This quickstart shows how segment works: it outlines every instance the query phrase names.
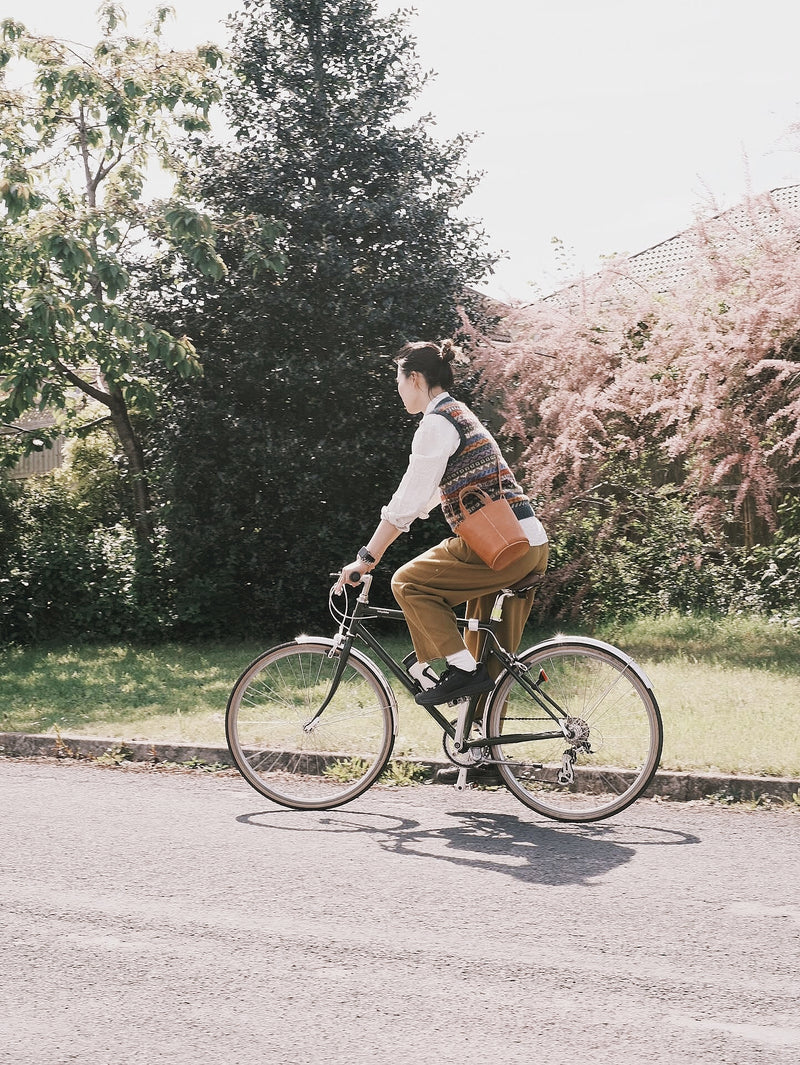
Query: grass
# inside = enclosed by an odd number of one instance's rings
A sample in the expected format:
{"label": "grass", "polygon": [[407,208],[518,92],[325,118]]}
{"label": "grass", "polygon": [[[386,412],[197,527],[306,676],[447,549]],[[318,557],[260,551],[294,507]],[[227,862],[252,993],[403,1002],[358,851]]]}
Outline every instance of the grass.
{"label": "grass", "polygon": [[610,629],[604,637],[626,650],[646,668],[659,702],[665,726],[663,767],[681,770],[696,768],[746,774],[800,776],[800,626],[758,618],[734,617],[717,620],[671,615]]}
{"label": "grass", "polygon": [[[672,615],[606,628],[592,634],[629,652],[648,672],[661,707],[665,725],[664,768],[714,770],[746,774],[800,776],[800,626],[754,618],[705,619]],[[6,649],[0,652],[0,730],[102,736],[120,742],[138,740],[224,745],[224,714],[228,693],[240,671],[267,645],[208,643],[199,645],[167,644],[145,649],[115,644]],[[402,756],[423,757],[441,753],[441,734],[426,714],[396,685],[401,725],[394,751]],[[397,658],[408,650],[407,640],[385,641]],[[526,645],[550,633],[527,634]]]}
{"label": "grass", "polygon": [[142,648],[114,644],[105,646],[78,645],[5,650],[0,655],[0,730],[47,733],[57,727],[65,734],[107,736],[124,740],[166,740],[224,744],[224,712],[229,691],[241,670],[264,648],[257,646],[214,644],[193,645],[171,644]]}

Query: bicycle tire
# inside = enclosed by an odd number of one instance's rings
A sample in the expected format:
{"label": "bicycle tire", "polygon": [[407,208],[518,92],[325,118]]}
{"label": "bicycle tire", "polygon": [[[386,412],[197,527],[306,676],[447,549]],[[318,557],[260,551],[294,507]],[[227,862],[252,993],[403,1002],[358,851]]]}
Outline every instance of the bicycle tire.
{"label": "bicycle tire", "polygon": [[[543,816],[560,821],[585,822],[601,820],[624,810],[646,790],[660,762],[664,728],[656,699],[646,674],[626,654],[600,641],[571,637],[554,639],[526,651],[519,657],[530,679],[541,683],[541,687],[570,717],[575,740],[559,737],[493,745],[493,759],[506,786],[521,802]],[[491,737],[538,732],[559,732],[558,726],[507,669],[498,679],[488,707],[487,732]],[[565,759],[571,762],[572,781],[559,782],[559,773],[565,770]]]}
{"label": "bicycle tire", "polygon": [[352,648],[335,694],[316,721],[315,716],[327,696],[340,661],[332,640],[302,639],[274,647],[255,659],[238,678],[229,698],[226,713],[226,738],[236,766],[250,785],[274,803],[294,809],[330,809],[357,798],[377,780],[391,756],[396,730],[397,715],[395,697],[380,671],[361,653]]}

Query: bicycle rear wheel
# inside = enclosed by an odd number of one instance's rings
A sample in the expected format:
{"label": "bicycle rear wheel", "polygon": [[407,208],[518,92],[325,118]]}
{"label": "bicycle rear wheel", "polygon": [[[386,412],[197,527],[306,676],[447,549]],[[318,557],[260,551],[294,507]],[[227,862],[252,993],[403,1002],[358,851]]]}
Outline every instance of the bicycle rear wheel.
{"label": "bicycle rear wheel", "polygon": [[493,746],[497,768],[507,787],[524,804],[544,816],[562,821],[583,822],[599,820],[620,812],[637,799],[651,781],[659,762],[663,739],[663,727],[657,703],[646,675],[623,653],[598,641],[573,638],[546,642],[521,656],[529,680],[537,685],[553,713],[564,722],[568,737],[540,703],[508,673],[500,677],[488,710],[488,732],[491,737],[507,737],[507,742]]}
{"label": "bicycle rear wheel", "polygon": [[267,651],[248,666],[235,685],[229,699],[226,714],[226,732],[229,749],[240,772],[256,790],[278,804],[295,809],[327,809],[346,803],[364,792],[376,780],[387,764],[394,743],[396,712],[394,697],[383,676],[358,652],[352,649],[334,695],[317,716],[329,693],[339,662],[338,654],[331,658],[331,640],[292,642]]}

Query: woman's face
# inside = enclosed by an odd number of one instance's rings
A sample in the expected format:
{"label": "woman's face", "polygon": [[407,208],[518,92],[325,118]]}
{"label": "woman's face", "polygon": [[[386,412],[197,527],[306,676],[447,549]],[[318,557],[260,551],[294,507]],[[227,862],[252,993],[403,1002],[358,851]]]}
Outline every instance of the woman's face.
{"label": "woman's face", "polygon": [[418,414],[424,412],[430,400],[430,394],[424,376],[416,371],[412,371],[407,377],[400,365],[398,365],[397,376],[397,386],[400,397],[406,409],[409,414]]}

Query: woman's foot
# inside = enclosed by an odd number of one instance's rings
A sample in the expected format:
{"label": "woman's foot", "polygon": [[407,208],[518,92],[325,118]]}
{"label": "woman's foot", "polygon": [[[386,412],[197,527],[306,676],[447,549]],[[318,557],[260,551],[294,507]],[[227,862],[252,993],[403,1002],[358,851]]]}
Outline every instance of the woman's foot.
{"label": "woman's foot", "polygon": [[494,686],[494,682],[488,673],[486,665],[482,663],[473,671],[469,672],[451,665],[446,668],[439,681],[435,686],[419,693],[414,697],[417,704],[425,706],[460,700],[465,697],[489,691]]}

